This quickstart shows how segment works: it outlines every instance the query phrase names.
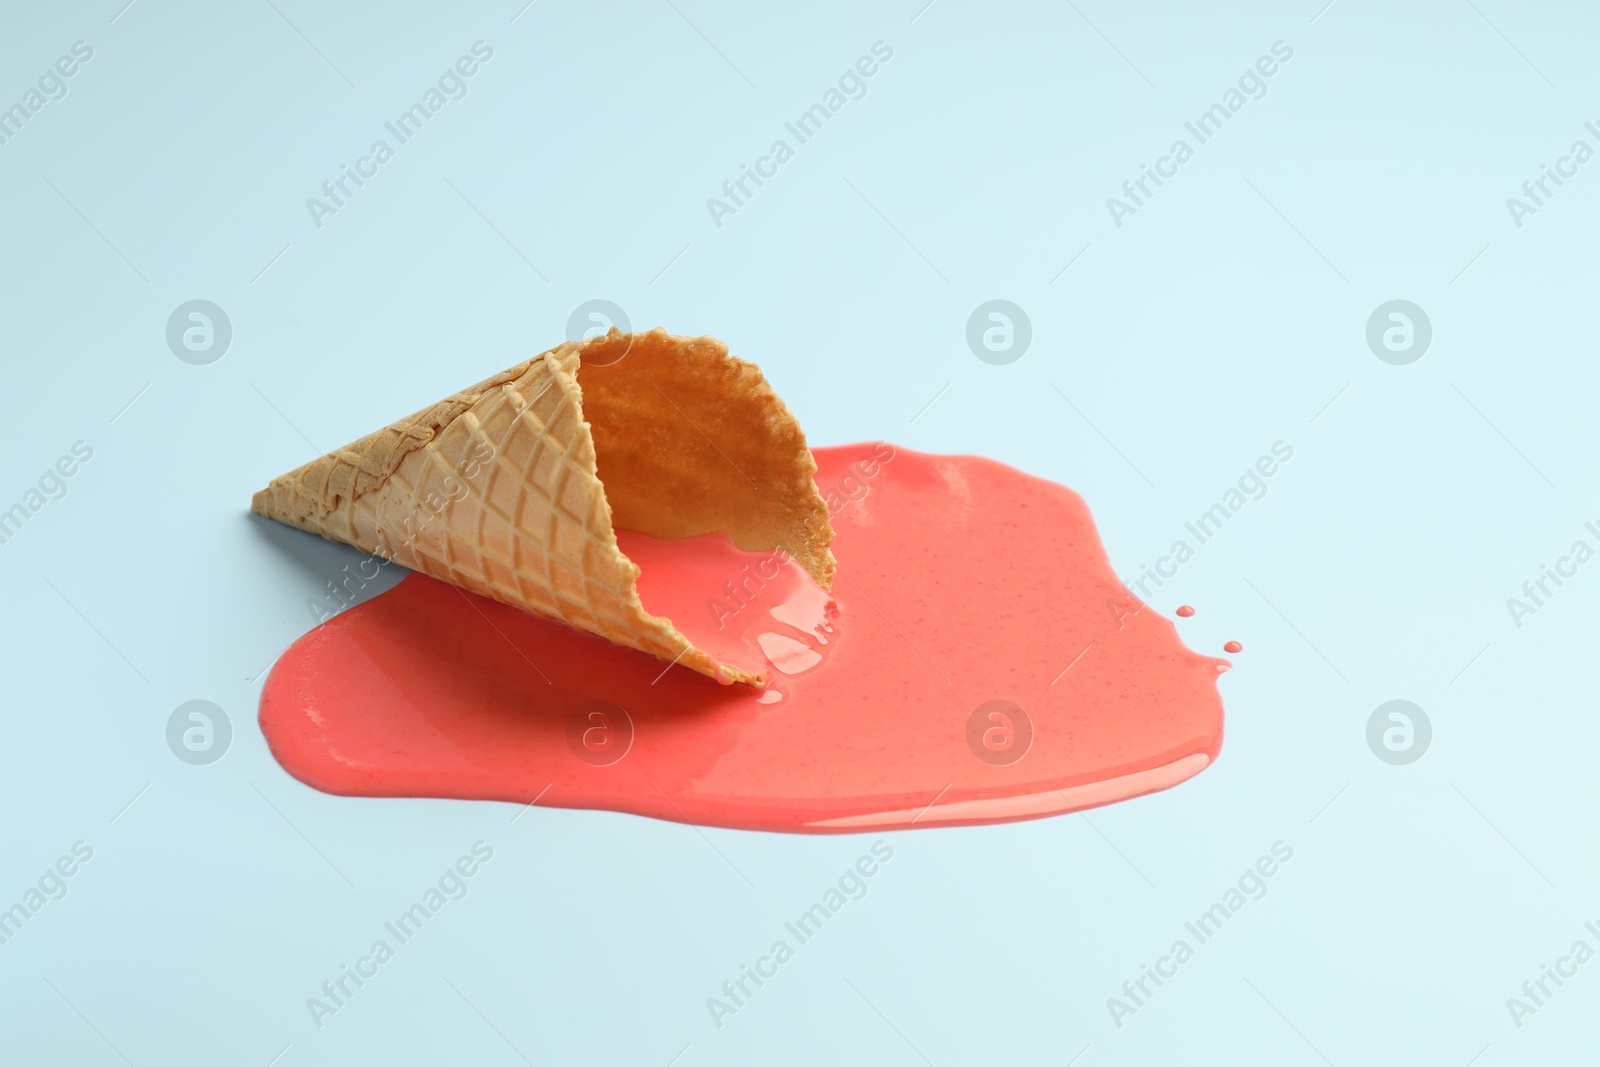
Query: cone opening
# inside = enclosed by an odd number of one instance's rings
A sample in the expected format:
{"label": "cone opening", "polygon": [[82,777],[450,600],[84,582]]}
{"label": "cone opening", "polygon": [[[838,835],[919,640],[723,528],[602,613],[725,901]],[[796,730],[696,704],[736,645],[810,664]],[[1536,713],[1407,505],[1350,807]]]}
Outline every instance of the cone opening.
{"label": "cone opening", "polygon": [[616,527],[667,541],[722,532],[747,553],[784,548],[826,589],[831,583],[833,568],[827,508],[814,484],[815,465],[798,424],[755,365],[729,355],[726,346],[711,338],[680,338],[658,330],[641,334],[611,333],[580,345],[575,371],[592,436],[597,468]]}

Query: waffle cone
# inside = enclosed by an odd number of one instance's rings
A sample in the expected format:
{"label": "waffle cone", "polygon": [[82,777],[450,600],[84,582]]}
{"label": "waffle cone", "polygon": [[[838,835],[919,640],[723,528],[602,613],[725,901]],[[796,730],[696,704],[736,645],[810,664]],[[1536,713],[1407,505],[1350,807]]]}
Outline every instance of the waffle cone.
{"label": "waffle cone", "polygon": [[722,531],[745,551],[784,549],[826,590],[834,573],[828,510],[812,480],[816,468],[797,422],[754,364],[732,357],[720,341],[669,336],[663,329],[625,336],[614,329],[606,336],[561,345],[277,478],[253,497],[253,512],[355,547],[474,592],[726,681],[762,686],[765,676],[720,663],[687,640],[669,620],[645,611],[635,585],[639,569],[619,548],[614,530],[620,526],[666,540]]}

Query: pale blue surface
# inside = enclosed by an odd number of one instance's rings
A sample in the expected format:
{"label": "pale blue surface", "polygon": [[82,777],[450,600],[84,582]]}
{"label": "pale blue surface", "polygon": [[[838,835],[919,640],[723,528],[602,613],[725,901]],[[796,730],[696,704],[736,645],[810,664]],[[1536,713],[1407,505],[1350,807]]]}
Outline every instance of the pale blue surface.
{"label": "pale blue surface", "polygon": [[[1148,1064],[1552,1063],[1592,1056],[1600,965],[1589,964],[1518,1030],[1505,1002],[1600,918],[1593,648],[1600,566],[1587,566],[1519,630],[1504,602],[1600,517],[1595,451],[1594,244],[1600,164],[1589,164],[1519,230],[1504,202],[1596,120],[1595,11],[1577,3],[1273,4],[988,7],[955,2],[813,6],[785,14],[700,0],[627,4],[338,5],[107,0],[0,12],[0,104],[15,100],[80,39],[95,55],[0,153],[5,435],[0,508],[18,500],[79,439],[95,454],[0,552],[5,675],[0,908],[81,839],[95,854],[0,952],[0,1062],[93,1064],[594,1063],[888,1063]],[[304,603],[355,554],[278,534],[245,517],[249,494],[275,474],[560,340],[573,308],[594,297],[618,302],[637,326],[714,333],[765,368],[818,445],[871,439],[992,456],[1077,488],[1091,503],[1118,571],[1131,579],[1279,439],[1295,456],[1153,602],[1200,606],[1181,631],[1196,649],[1246,645],[1223,686],[1230,732],[1219,764],[1176,790],[1089,814],[1007,826],[887,835],[896,858],[722,1030],[704,1004],[876,840],[704,831],[624,816],[475,803],[336,799],[291,781],[271,759],[253,719],[262,669],[312,622]],[[304,1002],[480,838],[495,858],[320,1031]],[[319,231],[304,204],[479,39],[494,58]],[[1280,838],[1295,858],[1120,1030],[1106,1003]],[[1120,230],[1105,203],[1279,39],[1294,58]],[[894,58],[720,230],[704,204],[881,39]],[[1419,763],[1389,767],[1366,748],[1367,716],[1389,698],[1414,700],[1432,717],[1433,747]],[[1426,308],[1436,336],[1420,363],[1390,367],[1366,348],[1367,315],[1395,297]],[[1021,362],[991,367],[965,347],[967,314],[994,297],[1025,307],[1035,336]],[[193,698],[226,708],[235,738],[220,763],[190,767],[165,747],[167,716]],[[168,314],[197,297],[225,308],[235,337],[221,362],[191,367],[166,348]]]}

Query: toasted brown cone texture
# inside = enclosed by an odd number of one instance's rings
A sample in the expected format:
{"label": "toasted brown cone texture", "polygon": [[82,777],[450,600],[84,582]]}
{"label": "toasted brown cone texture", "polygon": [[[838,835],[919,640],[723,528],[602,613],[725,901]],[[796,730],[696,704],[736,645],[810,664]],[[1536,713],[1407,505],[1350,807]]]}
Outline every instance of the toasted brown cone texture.
{"label": "toasted brown cone texture", "polygon": [[636,590],[638,567],[619,550],[614,531],[618,526],[666,539],[723,531],[747,552],[783,548],[826,589],[834,573],[828,510],[814,483],[815,465],[797,422],[754,364],[732,357],[719,340],[670,336],[663,330],[624,335],[613,329],[607,336],[558,346],[273,480],[253,497],[253,512],[347,544],[492,598],[721,679],[761,686],[764,677],[718,663],[686,640],[668,620],[646,612]]}

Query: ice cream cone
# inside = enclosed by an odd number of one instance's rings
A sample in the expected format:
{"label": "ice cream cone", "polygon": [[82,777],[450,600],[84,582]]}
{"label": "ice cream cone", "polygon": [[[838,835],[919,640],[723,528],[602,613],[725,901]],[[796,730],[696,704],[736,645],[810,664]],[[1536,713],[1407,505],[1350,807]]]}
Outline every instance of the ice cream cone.
{"label": "ice cream cone", "polygon": [[660,330],[624,336],[614,329],[607,336],[563,344],[273,480],[252,499],[253,512],[347,544],[479,594],[729,682],[764,685],[763,675],[726,665],[691,644],[669,620],[646,612],[636,589],[637,566],[620,551],[614,530],[621,527],[666,540],[722,531],[746,552],[783,548],[826,590],[834,573],[828,510],[813,481],[815,466],[798,424],[755,365],[731,356],[716,339],[675,337]]}

